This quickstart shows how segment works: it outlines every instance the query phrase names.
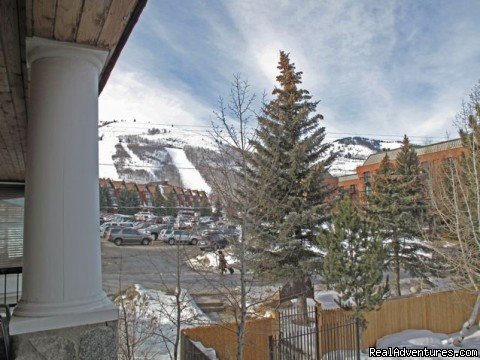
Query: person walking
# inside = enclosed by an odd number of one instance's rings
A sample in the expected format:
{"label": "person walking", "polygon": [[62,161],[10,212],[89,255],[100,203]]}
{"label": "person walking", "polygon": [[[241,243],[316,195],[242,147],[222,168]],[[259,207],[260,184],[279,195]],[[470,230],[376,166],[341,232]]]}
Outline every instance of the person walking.
{"label": "person walking", "polygon": [[227,264],[224,253],[220,250],[218,252],[218,266],[221,274],[223,275],[227,270]]}

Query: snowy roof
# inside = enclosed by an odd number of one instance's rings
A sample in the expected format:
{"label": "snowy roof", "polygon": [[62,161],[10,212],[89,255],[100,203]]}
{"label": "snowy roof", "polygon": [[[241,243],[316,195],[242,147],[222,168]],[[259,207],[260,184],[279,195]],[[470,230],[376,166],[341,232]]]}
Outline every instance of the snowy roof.
{"label": "snowy roof", "polygon": [[[441,142],[416,148],[417,155],[423,155],[462,147],[461,138],[452,140]],[[370,155],[365,161],[363,165],[368,165],[373,164],[380,163],[386,155],[392,160],[396,158],[401,149],[401,148],[395,149]]]}
{"label": "snowy roof", "polygon": [[338,177],[339,181],[339,182],[353,180],[358,180],[358,174],[356,173],[352,173],[354,174],[349,174],[341,176]]}

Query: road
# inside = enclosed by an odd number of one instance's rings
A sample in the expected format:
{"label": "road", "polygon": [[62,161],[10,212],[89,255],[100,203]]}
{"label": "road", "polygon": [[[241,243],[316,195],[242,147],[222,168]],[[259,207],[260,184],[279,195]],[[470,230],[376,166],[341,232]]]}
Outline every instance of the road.
{"label": "road", "polygon": [[124,289],[133,284],[140,284],[147,288],[171,292],[177,287],[177,250],[180,257],[181,287],[187,289],[192,295],[199,294],[215,294],[236,288],[240,282],[238,272],[232,275],[222,275],[215,271],[204,271],[200,272],[192,269],[186,264],[187,258],[192,258],[202,252],[195,246],[173,246],[167,245],[160,241],[155,241],[149,246],[136,245],[122,246],[117,246],[105,240],[101,240],[103,287],[107,294],[114,295],[119,293],[120,288]]}

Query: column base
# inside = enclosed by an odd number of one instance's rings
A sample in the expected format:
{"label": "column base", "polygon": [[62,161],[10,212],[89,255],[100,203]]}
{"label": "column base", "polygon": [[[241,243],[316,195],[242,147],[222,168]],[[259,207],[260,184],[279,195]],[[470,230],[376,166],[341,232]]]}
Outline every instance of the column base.
{"label": "column base", "polygon": [[34,332],[12,336],[13,351],[14,359],[21,360],[37,360],[51,359],[68,360],[72,359],[95,360],[117,360],[117,334],[116,329],[117,321],[111,321],[100,323],[66,328],[59,330],[54,330]]}
{"label": "column base", "polygon": [[103,322],[114,321],[118,319],[118,310],[112,302],[108,301],[101,306],[89,311],[71,313],[69,314],[64,314],[45,316],[17,316],[14,309],[9,328],[11,336],[12,335],[22,334],[47,330],[52,330],[85,325]]}

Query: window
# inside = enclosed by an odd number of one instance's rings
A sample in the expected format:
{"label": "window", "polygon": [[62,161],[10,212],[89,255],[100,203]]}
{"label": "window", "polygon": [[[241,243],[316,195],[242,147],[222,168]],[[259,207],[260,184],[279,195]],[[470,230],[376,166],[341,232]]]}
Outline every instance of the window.
{"label": "window", "polygon": [[2,250],[0,253],[0,267],[5,268],[22,266],[23,254],[23,241],[24,219],[24,190],[23,186],[18,186],[0,185],[0,247]]}
{"label": "window", "polygon": [[115,229],[111,229],[110,233],[112,234],[116,234],[120,232],[122,230],[119,228],[113,228]]}
{"label": "window", "polygon": [[124,234],[131,235],[136,234],[136,231],[133,229],[129,228],[125,228],[123,231]]}
{"label": "window", "polygon": [[366,184],[365,187],[365,195],[368,196],[371,194],[371,186],[370,184]]}
{"label": "window", "polygon": [[355,194],[356,192],[356,187],[353,183],[351,186],[350,184],[350,194]]}
{"label": "window", "polygon": [[364,180],[367,184],[368,183],[371,181],[371,172],[365,172],[364,175]]}

